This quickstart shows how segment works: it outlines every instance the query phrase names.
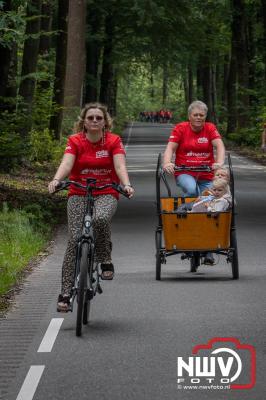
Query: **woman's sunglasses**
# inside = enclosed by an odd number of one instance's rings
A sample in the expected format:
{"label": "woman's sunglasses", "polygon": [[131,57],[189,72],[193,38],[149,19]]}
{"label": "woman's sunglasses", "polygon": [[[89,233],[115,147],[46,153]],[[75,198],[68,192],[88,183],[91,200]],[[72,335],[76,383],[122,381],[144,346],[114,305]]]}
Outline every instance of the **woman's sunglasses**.
{"label": "woman's sunglasses", "polygon": [[94,121],[96,118],[96,121],[102,121],[103,119],[103,117],[98,115],[91,115],[86,118],[90,121]]}

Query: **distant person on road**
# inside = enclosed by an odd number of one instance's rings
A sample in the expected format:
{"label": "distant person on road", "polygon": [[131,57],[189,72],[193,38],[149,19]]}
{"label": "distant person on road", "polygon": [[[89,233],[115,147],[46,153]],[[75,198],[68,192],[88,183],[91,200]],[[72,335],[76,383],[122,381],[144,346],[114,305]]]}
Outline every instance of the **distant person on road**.
{"label": "distant person on road", "polygon": [[[223,142],[219,133],[215,125],[209,122],[205,122],[208,110],[207,105],[201,101],[193,101],[188,108],[188,121],[177,124],[174,128],[170,135],[168,144],[164,153],[163,166],[164,171],[170,174],[174,174],[176,179],[177,184],[182,190],[184,196],[189,197],[196,197],[212,185],[212,180],[215,172],[202,172],[186,171],[186,173],[174,171],[175,165],[195,166],[207,165],[211,167],[213,171],[223,166],[225,157],[225,150]],[[175,163],[172,159],[175,153]],[[214,149],[217,151],[214,156]]]}
{"label": "distant person on road", "polygon": [[[121,183],[129,196],[133,197],[134,191],[129,180],[125,159],[125,151],[120,137],[110,132],[112,121],[106,107],[99,103],[90,103],[83,108],[77,122],[74,127],[74,134],[69,137],[62,161],[53,179],[49,184],[48,188],[50,193],[54,192],[59,182],[69,176],[69,179],[83,183],[88,178],[95,178],[101,185],[114,182]],[[111,252],[112,248],[110,227],[112,217],[117,209],[118,194],[113,188],[107,188],[101,191],[94,191],[95,203],[93,225],[96,238],[96,259],[101,265],[102,279],[109,280],[113,279],[114,273],[114,267],[112,263]],[[57,310],[65,312],[69,310],[70,300],[70,292],[73,284],[74,272],[76,243],[82,227],[82,223],[85,211],[85,191],[72,185],[69,190],[68,197],[68,224],[69,238],[62,268],[62,289],[58,299]]]}

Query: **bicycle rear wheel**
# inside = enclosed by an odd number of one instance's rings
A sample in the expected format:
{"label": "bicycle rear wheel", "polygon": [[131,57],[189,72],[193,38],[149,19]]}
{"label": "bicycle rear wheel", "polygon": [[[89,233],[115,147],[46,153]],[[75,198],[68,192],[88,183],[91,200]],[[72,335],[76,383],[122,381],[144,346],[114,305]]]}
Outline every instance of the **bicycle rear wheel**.
{"label": "bicycle rear wheel", "polygon": [[76,336],[81,336],[82,330],[82,324],[84,316],[84,310],[88,315],[88,306],[86,305],[87,301],[88,276],[88,266],[89,244],[86,242],[84,242],[81,247],[81,253],[79,275],[79,282],[77,292],[77,307],[76,330]]}

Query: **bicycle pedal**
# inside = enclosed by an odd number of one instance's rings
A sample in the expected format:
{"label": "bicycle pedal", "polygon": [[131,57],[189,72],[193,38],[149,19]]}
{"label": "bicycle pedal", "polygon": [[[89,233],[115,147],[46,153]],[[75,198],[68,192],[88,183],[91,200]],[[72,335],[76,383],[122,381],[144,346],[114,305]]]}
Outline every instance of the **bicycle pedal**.
{"label": "bicycle pedal", "polygon": [[97,288],[97,292],[100,294],[104,293],[103,292],[103,290],[100,284],[98,284]]}

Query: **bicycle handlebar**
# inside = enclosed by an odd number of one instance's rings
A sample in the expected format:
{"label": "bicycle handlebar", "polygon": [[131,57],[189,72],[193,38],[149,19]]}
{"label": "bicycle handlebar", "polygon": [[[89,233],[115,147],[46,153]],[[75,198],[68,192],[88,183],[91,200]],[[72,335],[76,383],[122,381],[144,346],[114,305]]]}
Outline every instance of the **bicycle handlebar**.
{"label": "bicycle handlebar", "polygon": [[74,181],[70,180],[60,181],[57,186],[54,192],[54,193],[67,189],[70,185],[74,185],[75,187],[83,189],[87,191],[87,193],[90,188],[93,190],[103,190],[107,188],[112,188],[126,197],[129,198],[129,197],[128,193],[124,191],[123,187],[115,182],[114,182],[100,186],[96,186],[97,179],[89,179],[86,185],[82,185],[81,183]]}
{"label": "bicycle handlebar", "polygon": [[174,169],[176,171],[186,171],[203,172],[212,172],[212,168],[208,165],[193,166],[189,166],[181,165],[179,166],[175,166]]}

